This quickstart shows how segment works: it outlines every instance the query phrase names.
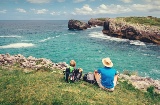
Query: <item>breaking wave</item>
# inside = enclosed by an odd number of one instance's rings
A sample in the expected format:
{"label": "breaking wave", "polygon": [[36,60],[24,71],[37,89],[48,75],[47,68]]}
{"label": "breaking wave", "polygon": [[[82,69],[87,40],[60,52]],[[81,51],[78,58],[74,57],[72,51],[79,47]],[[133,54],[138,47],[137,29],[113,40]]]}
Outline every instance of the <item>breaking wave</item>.
{"label": "breaking wave", "polygon": [[15,35],[12,35],[8,36],[0,36],[0,38],[20,38],[22,36]]}
{"label": "breaking wave", "polygon": [[113,41],[122,42],[120,41],[126,42],[130,40],[126,39],[123,39],[109,36],[105,35],[101,32],[92,32],[88,35],[91,37],[103,39],[105,39]]}
{"label": "breaking wave", "polygon": [[15,43],[11,44],[2,46],[0,46],[0,48],[18,48],[31,47],[35,45],[31,43]]}

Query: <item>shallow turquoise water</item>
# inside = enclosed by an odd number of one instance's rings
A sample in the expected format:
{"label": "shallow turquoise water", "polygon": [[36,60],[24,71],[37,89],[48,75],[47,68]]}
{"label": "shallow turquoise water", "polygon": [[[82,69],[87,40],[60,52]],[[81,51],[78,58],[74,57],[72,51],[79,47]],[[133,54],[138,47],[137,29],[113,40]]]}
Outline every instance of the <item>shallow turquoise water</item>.
{"label": "shallow turquoise water", "polygon": [[101,59],[105,57],[110,57],[114,64],[114,68],[120,72],[123,72],[123,70],[128,70],[137,71],[139,75],[144,76],[151,77],[156,79],[160,79],[160,46],[145,43],[137,41],[131,41],[124,39],[120,39],[107,36],[101,33],[102,27],[97,27],[89,29],[82,31],[72,31],[68,30],[68,21],[53,21],[0,21],[0,53],[21,54],[27,57],[31,55],[35,57],[40,58],[44,57],[45,58],[50,59],[54,62],[65,62],[69,63],[70,60],[73,59],[77,62],[77,67],[80,67],[84,69],[84,72],[88,72],[97,69],[102,66]]}

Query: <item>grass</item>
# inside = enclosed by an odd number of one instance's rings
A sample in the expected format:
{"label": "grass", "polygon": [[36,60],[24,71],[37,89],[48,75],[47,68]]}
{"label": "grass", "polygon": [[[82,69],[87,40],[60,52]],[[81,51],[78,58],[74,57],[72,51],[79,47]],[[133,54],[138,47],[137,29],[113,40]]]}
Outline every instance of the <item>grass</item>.
{"label": "grass", "polygon": [[126,81],[122,82],[119,82],[119,83],[116,87],[114,92],[109,92],[102,90],[95,84],[93,85],[83,81],[81,81],[74,83],[68,83],[64,82],[62,71],[58,70],[54,70],[54,72],[50,71],[41,71],[25,73],[18,69],[14,68],[14,70],[12,70],[4,69],[0,68],[0,105],[33,105],[128,105],[159,105],[160,103],[160,95],[152,93],[153,88],[148,89],[149,91],[145,93],[136,89],[130,84],[129,85]]}
{"label": "grass", "polygon": [[[160,18],[152,17],[153,16],[150,16],[146,17],[124,17],[123,18],[126,22],[135,23],[136,23],[147,25],[156,26],[160,27]],[[118,17],[117,19],[121,19],[122,17]]]}

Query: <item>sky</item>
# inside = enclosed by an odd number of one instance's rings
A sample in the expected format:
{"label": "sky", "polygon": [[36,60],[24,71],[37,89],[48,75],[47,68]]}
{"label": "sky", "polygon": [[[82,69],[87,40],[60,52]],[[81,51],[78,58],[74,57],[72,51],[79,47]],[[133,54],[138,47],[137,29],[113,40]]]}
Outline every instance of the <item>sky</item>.
{"label": "sky", "polygon": [[151,16],[160,18],[160,0],[0,0],[0,20],[67,20],[71,19],[84,20],[88,20],[91,18],[103,18],[108,17],[113,18],[118,17],[139,16],[139,17],[146,16]]}

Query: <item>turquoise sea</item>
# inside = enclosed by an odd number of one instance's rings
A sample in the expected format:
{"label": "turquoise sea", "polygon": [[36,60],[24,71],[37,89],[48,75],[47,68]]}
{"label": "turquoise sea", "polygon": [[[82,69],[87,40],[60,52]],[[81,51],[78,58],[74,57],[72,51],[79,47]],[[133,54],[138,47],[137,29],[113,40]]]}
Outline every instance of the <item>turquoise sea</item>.
{"label": "turquoise sea", "polygon": [[68,20],[10,20],[0,20],[0,54],[10,53],[12,55],[17,54],[21,54],[26,57],[31,56],[38,58],[46,58],[51,60],[54,62],[64,62],[69,63],[70,60],[73,59],[77,62],[77,68],[82,67],[84,70],[84,72],[91,72],[99,67],[103,67],[101,59],[106,57],[110,57],[114,65],[114,68],[121,73],[125,70],[136,71],[141,76],[151,77],[155,79],[160,79],[160,45],[149,44],[138,41],[135,41],[110,37],[101,33],[102,27],[93,27],[89,29],[82,31],[72,31],[68,30]]}

